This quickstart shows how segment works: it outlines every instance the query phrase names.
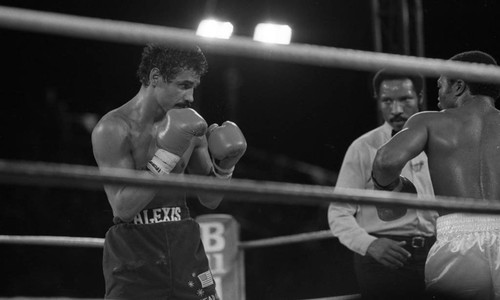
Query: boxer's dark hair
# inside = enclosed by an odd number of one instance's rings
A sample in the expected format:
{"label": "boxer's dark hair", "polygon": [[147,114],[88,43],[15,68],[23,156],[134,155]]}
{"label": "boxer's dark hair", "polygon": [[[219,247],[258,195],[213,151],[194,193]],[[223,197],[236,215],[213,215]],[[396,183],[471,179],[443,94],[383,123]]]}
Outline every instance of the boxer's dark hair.
{"label": "boxer's dark hair", "polygon": [[[464,52],[457,54],[450,58],[451,61],[456,61],[485,64],[490,65],[497,65],[496,60],[490,55],[481,51],[476,50]],[[500,95],[500,85],[496,84],[477,82],[472,81],[468,80],[463,80],[469,88],[471,95],[483,95],[491,97],[496,100]],[[447,78],[451,84],[460,78]]]}
{"label": "boxer's dark hair", "polygon": [[137,73],[139,80],[143,85],[148,86],[150,73],[153,68],[158,68],[162,77],[171,82],[181,70],[192,70],[202,77],[208,70],[208,63],[201,49],[197,46],[178,48],[170,47],[165,45],[153,44],[147,44],[143,50],[141,61],[138,68]]}

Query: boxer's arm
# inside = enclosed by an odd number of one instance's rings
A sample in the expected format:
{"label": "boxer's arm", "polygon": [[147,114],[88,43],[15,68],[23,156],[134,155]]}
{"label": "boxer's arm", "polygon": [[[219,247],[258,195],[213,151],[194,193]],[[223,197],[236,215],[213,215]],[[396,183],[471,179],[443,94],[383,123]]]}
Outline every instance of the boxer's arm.
{"label": "boxer's arm", "polygon": [[[206,136],[198,137],[197,144],[192,153],[187,166],[187,173],[195,175],[211,175],[213,166],[208,150],[208,146]],[[201,204],[208,208],[213,209],[217,208],[224,196],[220,195],[217,195],[199,194],[198,198]]]}
{"label": "boxer's arm", "polygon": [[[92,143],[94,156],[100,170],[111,168],[131,169],[132,170],[137,169],[131,154],[131,146],[128,139],[128,133],[126,123],[118,119],[109,119],[100,122],[93,131],[92,136]],[[112,208],[114,216],[118,217],[125,222],[129,221],[152,200],[157,193],[157,190],[132,187],[128,187],[124,185],[105,185],[104,188],[109,202]]]}
{"label": "boxer's arm", "polygon": [[378,150],[373,163],[373,177],[376,182],[383,186],[387,186],[399,179],[399,176],[406,163],[426,149],[428,136],[428,125],[430,121],[429,113],[417,113],[408,119],[403,129],[398,133]]}

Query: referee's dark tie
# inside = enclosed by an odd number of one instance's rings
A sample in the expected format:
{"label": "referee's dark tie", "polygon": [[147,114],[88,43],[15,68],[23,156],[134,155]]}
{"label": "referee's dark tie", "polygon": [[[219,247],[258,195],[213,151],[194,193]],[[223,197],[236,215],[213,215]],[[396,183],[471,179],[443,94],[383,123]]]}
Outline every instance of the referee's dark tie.
{"label": "referee's dark tie", "polygon": [[397,132],[398,131],[392,130],[391,135],[392,138]]}

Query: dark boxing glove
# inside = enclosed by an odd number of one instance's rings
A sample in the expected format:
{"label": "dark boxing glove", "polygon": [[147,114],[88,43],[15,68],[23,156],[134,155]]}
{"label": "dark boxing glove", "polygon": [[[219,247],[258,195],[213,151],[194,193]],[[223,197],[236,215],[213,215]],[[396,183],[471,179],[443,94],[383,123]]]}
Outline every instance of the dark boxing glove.
{"label": "dark boxing glove", "polygon": [[[411,181],[405,177],[400,175],[396,180],[389,184],[385,186],[380,185],[375,179],[372,173],[372,179],[376,190],[393,191],[393,192],[408,193],[417,194],[417,190]],[[387,222],[396,220],[404,216],[407,212],[407,208],[403,207],[397,207],[380,205],[376,205],[377,214],[380,219]]]}
{"label": "dark boxing glove", "polygon": [[396,180],[389,184],[384,186],[380,185],[375,179],[372,173],[372,179],[376,190],[393,191],[393,192],[408,193],[417,194],[417,191],[414,185],[410,180],[405,177],[400,175]]}

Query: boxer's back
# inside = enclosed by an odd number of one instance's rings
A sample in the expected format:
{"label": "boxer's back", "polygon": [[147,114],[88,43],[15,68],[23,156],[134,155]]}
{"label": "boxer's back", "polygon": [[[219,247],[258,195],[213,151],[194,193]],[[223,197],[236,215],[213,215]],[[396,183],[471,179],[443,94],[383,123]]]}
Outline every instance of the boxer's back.
{"label": "boxer's back", "polygon": [[429,160],[430,171],[436,195],[461,197],[500,201],[500,112],[487,102],[471,100],[470,102],[458,108],[448,110],[443,112],[441,117],[429,125],[429,136],[427,153]]}

